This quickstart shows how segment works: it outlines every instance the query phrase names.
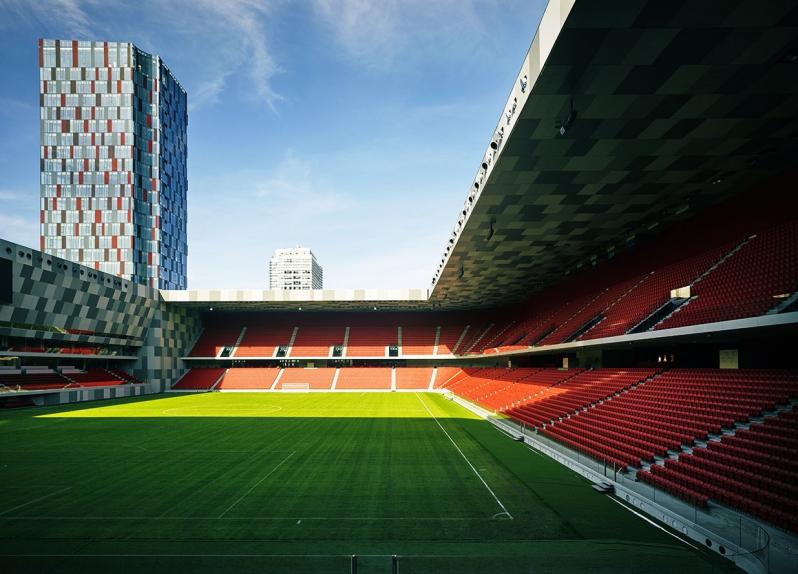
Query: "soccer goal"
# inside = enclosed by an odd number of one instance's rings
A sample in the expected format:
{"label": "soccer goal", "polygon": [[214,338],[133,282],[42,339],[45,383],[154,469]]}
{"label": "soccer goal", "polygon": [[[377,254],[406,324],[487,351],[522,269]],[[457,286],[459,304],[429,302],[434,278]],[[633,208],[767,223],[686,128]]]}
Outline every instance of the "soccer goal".
{"label": "soccer goal", "polygon": [[297,383],[284,383],[281,387],[282,391],[295,392],[307,392],[310,388],[309,383],[303,383],[299,382]]}

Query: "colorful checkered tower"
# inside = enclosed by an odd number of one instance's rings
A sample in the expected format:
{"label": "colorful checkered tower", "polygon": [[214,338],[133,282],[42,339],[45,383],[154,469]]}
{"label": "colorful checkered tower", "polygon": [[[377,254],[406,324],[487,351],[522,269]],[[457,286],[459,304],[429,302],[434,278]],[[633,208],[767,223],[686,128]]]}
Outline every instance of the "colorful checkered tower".
{"label": "colorful checkered tower", "polygon": [[51,40],[39,40],[41,128],[41,250],[154,288],[186,289],[187,239],[187,94],[158,56],[148,54],[129,43]]}

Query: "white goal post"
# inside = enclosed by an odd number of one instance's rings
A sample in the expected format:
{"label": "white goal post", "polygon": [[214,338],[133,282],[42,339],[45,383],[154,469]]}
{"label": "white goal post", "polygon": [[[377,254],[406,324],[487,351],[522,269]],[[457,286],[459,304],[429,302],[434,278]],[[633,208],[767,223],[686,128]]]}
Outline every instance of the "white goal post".
{"label": "white goal post", "polygon": [[295,392],[305,392],[309,391],[310,387],[309,383],[304,383],[298,382],[300,383],[284,383],[280,386],[282,391]]}

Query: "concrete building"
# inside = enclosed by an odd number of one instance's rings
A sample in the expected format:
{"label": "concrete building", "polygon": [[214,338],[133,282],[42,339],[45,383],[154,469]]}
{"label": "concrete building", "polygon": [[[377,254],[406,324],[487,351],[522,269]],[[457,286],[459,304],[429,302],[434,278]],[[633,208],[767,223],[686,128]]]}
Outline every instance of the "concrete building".
{"label": "concrete building", "polygon": [[269,264],[270,284],[270,289],[295,290],[323,289],[323,270],[310,249],[298,246],[295,248],[275,250]]}
{"label": "concrete building", "polygon": [[187,241],[187,94],[158,56],[147,54],[130,43],[53,40],[39,40],[41,129],[40,178],[41,211],[40,250],[149,287],[168,289],[186,289]]}

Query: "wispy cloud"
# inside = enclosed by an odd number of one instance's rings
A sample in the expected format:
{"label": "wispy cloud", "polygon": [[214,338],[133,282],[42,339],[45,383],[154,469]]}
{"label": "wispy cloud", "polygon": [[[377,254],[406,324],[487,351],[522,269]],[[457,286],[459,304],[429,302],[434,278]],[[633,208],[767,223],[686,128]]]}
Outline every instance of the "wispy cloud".
{"label": "wispy cloud", "polygon": [[76,38],[89,38],[93,33],[92,20],[86,11],[86,7],[96,4],[95,0],[40,0],[32,2],[28,0],[0,0],[0,9],[7,10],[14,13],[19,17],[25,20],[34,20],[50,28],[56,23],[60,29],[65,30]]}
{"label": "wispy cloud", "polygon": [[300,215],[305,220],[344,210],[352,206],[351,198],[346,194],[336,190],[322,178],[315,177],[309,160],[298,157],[294,151],[289,149],[270,177],[256,186],[256,196],[269,202],[269,208],[275,215],[290,216]]}
{"label": "wispy cloud", "polygon": [[[206,97],[208,101],[214,101],[223,90],[232,70],[240,71],[248,69],[254,95],[274,110],[276,104],[283,98],[272,87],[272,78],[281,71],[269,47],[268,40],[269,22],[282,2],[275,0],[186,0],[172,4],[172,8],[180,12],[177,27],[185,33],[199,32],[202,36],[202,41],[213,63],[212,68],[214,76],[201,86],[200,96]],[[186,23],[190,18],[195,21]]]}
{"label": "wispy cloud", "polygon": [[[282,98],[273,88],[273,77],[281,71],[269,46],[269,28],[284,0],[174,0],[167,2],[156,0],[140,0],[129,5],[90,0],[0,0],[0,13],[14,17],[0,18],[0,29],[26,22],[44,34],[81,39],[113,39],[121,41],[147,41],[141,48],[152,52],[167,46],[174,54],[161,54],[172,66],[177,54],[188,66],[203,71],[198,87],[192,91],[191,105],[195,108],[217,102],[221,93],[226,89],[231,76],[239,74],[248,76],[253,96],[273,109]],[[161,27],[167,22],[171,35],[150,36],[148,30]]]}
{"label": "wispy cloud", "polygon": [[329,30],[348,56],[365,64],[375,66],[388,66],[397,54],[413,48],[427,50],[431,40],[445,44],[456,42],[467,44],[477,41],[486,33],[485,21],[477,17],[476,0],[437,0],[433,3],[426,0],[314,0],[315,13],[325,28]]}
{"label": "wispy cloud", "polygon": [[11,215],[0,210],[0,237],[9,241],[38,249],[39,226],[35,217]]}

